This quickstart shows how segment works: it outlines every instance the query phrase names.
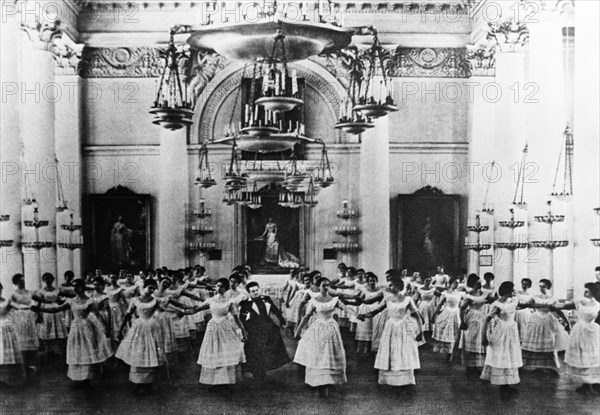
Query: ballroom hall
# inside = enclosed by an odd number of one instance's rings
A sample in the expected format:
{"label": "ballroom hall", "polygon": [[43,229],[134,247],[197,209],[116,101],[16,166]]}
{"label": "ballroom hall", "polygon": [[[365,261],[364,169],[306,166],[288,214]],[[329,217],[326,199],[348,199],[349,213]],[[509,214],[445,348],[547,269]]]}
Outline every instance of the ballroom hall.
{"label": "ballroom hall", "polygon": [[221,0],[2,0],[0,60],[0,414],[174,414],[477,414],[595,414],[600,404],[600,30],[600,2],[589,0]]}

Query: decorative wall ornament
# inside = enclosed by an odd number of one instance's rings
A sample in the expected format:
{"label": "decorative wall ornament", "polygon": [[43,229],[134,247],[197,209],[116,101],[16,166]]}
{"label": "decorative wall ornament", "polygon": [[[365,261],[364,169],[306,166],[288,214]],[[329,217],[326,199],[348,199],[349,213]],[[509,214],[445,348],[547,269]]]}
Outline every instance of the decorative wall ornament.
{"label": "decorative wall ornament", "polygon": [[529,32],[525,24],[513,20],[511,21],[507,21],[500,23],[489,23],[490,30],[487,37],[488,40],[495,41],[500,49],[500,52],[519,52],[528,40],[529,38]]}
{"label": "decorative wall ornament", "polygon": [[389,76],[404,77],[431,77],[454,78],[466,78],[470,77],[470,64],[467,58],[467,51],[463,48],[397,48],[393,58],[389,60],[386,68]]}
{"label": "decorative wall ornament", "polygon": [[223,69],[226,63],[227,63],[226,58],[213,52],[213,53],[204,51],[192,50],[191,55],[190,65],[188,69],[189,71],[187,78],[190,79],[189,86],[190,91],[197,99],[207,85],[214,77],[219,70]]}
{"label": "decorative wall ornament", "polygon": [[495,76],[495,47],[486,45],[467,45],[467,51],[466,58],[470,65],[471,76]]}
{"label": "decorative wall ornament", "polygon": [[33,22],[21,22],[21,29],[27,36],[27,37],[31,42],[32,47],[37,50],[41,50],[53,52],[55,47],[54,41],[62,36],[62,32],[60,29],[60,21],[56,20],[53,22],[48,22],[40,23],[39,21]]}
{"label": "decorative wall ornament", "polygon": [[162,61],[160,55],[160,49],[156,48],[144,47],[128,48],[124,47],[114,48],[97,48],[85,47],[83,50],[83,56],[80,65],[80,75],[85,78],[142,77],[159,77],[162,72]]}
{"label": "decorative wall ornament", "polygon": [[66,44],[57,41],[54,49],[55,71],[55,75],[74,75],[79,73],[79,66],[81,61],[83,45],[76,45],[79,47],[72,47]]}

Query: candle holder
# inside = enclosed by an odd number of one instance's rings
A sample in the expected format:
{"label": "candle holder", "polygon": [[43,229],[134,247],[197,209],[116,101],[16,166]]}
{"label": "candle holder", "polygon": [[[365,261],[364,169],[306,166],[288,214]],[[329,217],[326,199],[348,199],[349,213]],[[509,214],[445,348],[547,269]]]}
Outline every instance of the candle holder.
{"label": "candle holder", "polygon": [[189,249],[190,251],[203,252],[208,252],[214,250],[216,246],[216,243],[212,241],[208,242],[193,242],[189,244]]}
{"label": "candle holder", "polygon": [[335,233],[341,235],[345,236],[350,235],[354,235],[359,233],[358,227],[354,226],[339,226],[335,228]]}
{"label": "candle holder", "polygon": [[513,251],[517,249],[524,249],[528,247],[530,245],[526,242],[499,242],[495,244],[495,248],[506,249],[510,251]]}
{"label": "candle holder", "polygon": [[202,227],[200,228],[195,228],[192,229],[192,233],[196,234],[197,235],[205,235],[210,234],[214,232],[214,229],[211,227]]}
{"label": "candle holder", "polygon": [[58,243],[57,245],[61,248],[71,250],[71,251],[79,249],[83,249],[84,245],[83,243]]}
{"label": "candle holder", "polygon": [[512,219],[505,221],[499,221],[499,226],[512,229],[513,230],[517,228],[523,227],[526,223],[523,221],[519,221],[515,220],[514,215],[514,210],[510,208],[511,218]]}
{"label": "candle holder", "polygon": [[492,245],[490,244],[481,243],[475,242],[477,243],[466,243],[465,246],[466,249],[475,251],[479,253],[480,252],[484,250],[488,250],[491,249]]}
{"label": "candle holder", "polygon": [[596,213],[596,214],[600,215],[600,207],[596,207],[598,208],[594,208],[594,210]]}
{"label": "candle holder", "polygon": [[527,203],[523,202],[515,202],[511,204],[516,208],[522,210],[526,210],[527,208]]}
{"label": "candle holder", "polygon": [[360,250],[360,246],[359,243],[355,242],[337,242],[337,241],[332,243],[334,251],[335,250],[341,252],[355,252]]}
{"label": "candle holder", "polygon": [[267,138],[274,134],[278,133],[279,129],[275,127],[270,126],[256,125],[250,125],[240,129],[240,132],[246,135],[256,138]]}
{"label": "candle holder", "polygon": [[356,217],[358,215],[357,214],[356,210],[350,209],[349,208],[349,202],[345,199],[342,203],[343,208],[337,211],[337,217],[338,217],[345,220]]}
{"label": "candle holder", "polygon": [[591,243],[592,242],[594,246],[599,247],[600,247],[600,239],[591,239]]}
{"label": "candle holder", "polygon": [[82,229],[82,225],[68,224],[63,224],[62,226],[61,224],[61,229],[67,231],[71,232],[78,231]]}
{"label": "candle holder", "polygon": [[10,215],[0,215],[0,222],[5,222],[9,220],[10,220]]}
{"label": "candle holder", "polygon": [[38,250],[40,250],[46,248],[50,248],[54,246],[54,243],[52,242],[32,241],[34,242],[23,242],[22,241],[21,246],[27,248],[32,248]]}
{"label": "candle holder", "polygon": [[12,240],[0,240],[0,247],[9,247],[13,245],[14,241]]}
{"label": "candle holder", "polygon": [[49,222],[48,220],[26,220],[22,223],[24,223],[24,226],[29,227],[39,228],[48,226]]}
{"label": "candle holder", "polygon": [[542,248],[550,250],[554,250],[554,249],[568,246],[569,242],[570,241],[563,240],[559,241],[553,240],[546,240],[542,241],[531,241],[531,245],[538,248]]}

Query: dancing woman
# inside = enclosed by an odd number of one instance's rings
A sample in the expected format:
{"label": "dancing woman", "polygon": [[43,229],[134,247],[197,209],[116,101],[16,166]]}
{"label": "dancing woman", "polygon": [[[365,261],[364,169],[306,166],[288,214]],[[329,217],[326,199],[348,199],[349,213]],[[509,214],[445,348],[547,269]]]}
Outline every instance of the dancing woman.
{"label": "dancing woman", "polygon": [[23,354],[25,365],[28,370],[35,370],[35,365],[37,358],[37,353],[39,346],[38,334],[36,328],[36,314],[30,310],[33,303],[32,293],[25,288],[25,283],[24,276],[19,273],[12,276],[12,282],[17,288],[10,298],[12,302],[11,304],[14,309],[12,317],[16,330],[19,341],[20,350]]}
{"label": "dancing woman", "polygon": [[[216,295],[203,302],[196,310],[210,309],[212,317],[207,324],[206,331],[200,350],[197,363],[202,366],[199,383],[215,386],[234,384],[242,380],[241,364],[245,363],[244,344],[247,338],[247,333],[238,316],[238,310],[234,301],[226,294],[230,287],[229,279],[221,278],[216,282]],[[233,318],[227,318],[230,314]]]}
{"label": "dancing woman", "polygon": [[525,306],[534,302],[532,293],[530,292],[532,285],[531,279],[527,278],[523,278],[521,281],[521,285],[522,289],[517,293],[516,297],[520,307],[526,307],[518,309],[516,319],[518,325],[519,333],[520,338],[522,339],[524,335],[532,313],[533,311],[532,309]]}
{"label": "dancing woman", "polygon": [[80,278],[74,281],[75,298],[67,299],[62,305],[52,306],[34,306],[31,310],[54,314],[58,314],[70,309],[74,315],[67,341],[66,360],[68,367],[67,375],[71,380],[84,383],[99,376],[100,372],[100,364],[109,359],[113,354],[108,340],[104,332],[102,324],[96,315],[97,310],[96,303],[85,294],[86,288],[85,282]]}
{"label": "dancing woman", "polygon": [[449,289],[442,293],[440,302],[432,317],[433,327],[433,336],[434,341],[433,352],[442,353],[447,354],[447,362],[451,361],[455,344],[459,338],[460,320],[460,312],[459,305],[465,292],[458,291],[458,278],[452,277],[449,282]]}
{"label": "dancing woman", "polygon": [[[135,313],[138,317],[133,322],[125,337],[122,337],[122,329],[119,333],[119,337],[123,339],[119,346],[115,356],[130,366],[129,381],[136,385],[136,391],[149,390],[156,380],[160,367],[166,364],[166,358],[165,343],[163,327],[155,315],[158,310],[172,302],[170,298],[163,303],[153,295],[157,288],[156,281],[148,278],[144,282],[144,286],[142,295],[133,299],[125,316],[121,329],[125,327]],[[183,304],[174,302],[175,306],[186,308]]]}
{"label": "dancing woman", "polygon": [[420,368],[418,345],[422,337],[422,331],[421,318],[418,314],[417,308],[412,298],[404,293],[404,283],[402,277],[392,276],[389,285],[390,295],[373,311],[358,316],[359,319],[369,318],[386,309],[388,310],[388,318],[385,324],[375,362],[375,368],[379,370],[378,384],[397,386],[411,385],[415,384],[414,370]]}
{"label": "dancing woman", "polygon": [[23,362],[23,358],[20,347],[20,343],[17,332],[17,328],[14,323],[10,315],[14,307],[11,299],[6,299],[2,297],[3,286],[0,282],[0,383],[4,383],[10,386],[16,386],[22,384],[26,378]]}
{"label": "dancing woman", "polygon": [[358,320],[355,338],[357,342],[357,354],[367,355],[371,351],[371,347],[373,339],[373,317],[366,317],[367,314],[375,310],[379,307],[380,303],[376,302],[365,305],[364,301],[369,301],[376,298],[382,298],[381,294],[382,290],[377,287],[378,278],[373,272],[367,272],[366,276],[367,286],[359,292],[358,297],[362,303],[358,309],[358,314],[363,316],[363,318]]}
{"label": "dancing woman", "polygon": [[[65,345],[68,334],[67,321],[67,313],[59,312],[61,313],[45,314],[41,315],[38,319],[38,337],[46,355],[49,352],[64,356],[65,351]],[[59,297],[71,293],[64,293],[53,285],[55,279],[53,275],[49,273],[44,273],[41,278],[45,285],[42,289],[38,290],[33,294],[32,298],[39,303],[48,304],[57,304],[63,302]]]}
{"label": "dancing woman", "polygon": [[[338,308],[348,311],[345,305],[336,297],[330,296],[329,291],[330,283],[329,279],[322,277],[317,283],[321,294],[312,299],[308,303],[306,314],[296,329],[295,338],[300,339],[294,358],[294,362],[306,367],[305,383],[314,388],[318,388],[320,396],[326,396],[329,392],[329,385],[339,385],[347,382],[346,373],[346,356],[338,324],[333,318],[334,311]],[[316,314],[316,318],[302,337],[300,337],[303,329],[310,319],[313,313]]]}
{"label": "dancing woman", "polygon": [[600,303],[594,298],[599,296],[598,287],[595,283],[586,283],[585,287],[584,298],[579,301],[565,305],[563,309],[576,309],[577,321],[572,328],[565,354],[566,373],[574,380],[583,383],[575,390],[579,393],[584,394],[590,393],[592,388],[600,394],[600,327],[594,320],[598,317],[600,310]]}
{"label": "dancing woman", "polygon": [[488,381],[493,385],[500,385],[500,392],[504,395],[518,391],[511,386],[520,382],[518,369],[523,365],[517,324],[515,318],[518,303],[514,297],[514,283],[506,281],[502,283],[498,290],[499,298],[490,307],[490,313],[486,316],[483,331],[482,345],[487,348],[484,366],[481,377],[482,380]]}
{"label": "dancing woman", "polygon": [[556,341],[558,337],[563,329],[558,320],[551,311],[551,307],[557,304],[556,300],[549,291],[553,285],[548,279],[541,279],[539,283],[540,294],[533,297],[533,301],[525,306],[535,309],[530,317],[522,338],[522,344],[524,369],[543,370],[557,376],[557,370],[559,367],[559,362],[556,353]]}
{"label": "dancing woman", "polygon": [[[120,330],[128,307],[127,304],[127,300],[124,294],[124,288],[118,285],[118,279],[116,274],[110,274],[109,278],[110,280],[110,285],[105,290],[108,300],[109,317],[110,325],[109,323],[110,338],[113,345],[117,345],[119,331]],[[122,330],[126,330],[129,326],[125,326]]]}
{"label": "dancing woman", "polygon": [[468,293],[464,297],[461,306],[461,327],[462,331],[461,335],[460,348],[462,348],[462,359],[465,366],[467,375],[473,374],[481,371],[484,365],[485,353],[485,348],[482,344],[483,338],[483,332],[486,316],[484,309],[486,302],[487,295],[481,289],[481,282],[479,277],[475,273],[468,276],[466,285]]}
{"label": "dancing woman", "polygon": [[418,307],[419,313],[422,318],[422,328],[423,332],[430,332],[432,328],[432,317],[435,311],[434,299],[436,290],[436,288],[431,285],[431,278],[426,276],[424,283],[421,287],[416,288],[413,298]]}

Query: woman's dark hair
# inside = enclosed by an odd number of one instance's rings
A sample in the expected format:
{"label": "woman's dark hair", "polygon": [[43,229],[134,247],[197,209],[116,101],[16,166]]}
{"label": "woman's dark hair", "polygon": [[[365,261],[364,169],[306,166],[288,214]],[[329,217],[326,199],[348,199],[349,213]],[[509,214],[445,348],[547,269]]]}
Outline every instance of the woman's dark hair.
{"label": "woman's dark hair", "polygon": [[472,273],[467,277],[466,286],[470,288],[474,288],[476,283],[480,280],[479,276],[477,274],[473,273]]}
{"label": "woman's dark hair", "polygon": [[258,289],[259,285],[257,282],[253,281],[249,282],[246,286],[246,290],[248,291],[253,287],[257,287]]}
{"label": "woman's dark hair", "polygon": [[74,279],[75,276],[73,271],[69,270],[68,270],[64,272],[64,276],[65,280],[70,279],[68,278]]}
{"label": "woman's dark hair", "polygon": [[457,276],[453,276],[449,278],[449,285],[451,286],[454,282],[458,282],[459,280],[459,278]]}
{"label": "woman's dark hair", "polygon": [[24,278],[23,274],[19,273],[15,274],[14,274],[12,278],[12,283],[15,285],[17,285],[21,279],[22,280]]}
{"label": "woman's dark hair", "polygon": [[321,274],[321,272],[317,270],[314,270],[312,271],[307,275],[310,276],[314,283],[315,277],[319,274]]}
{"label": "woman's dark hair", "polygon": [[531,288],[533,284],[532,285],[532,280],[528,278],[524,278],[520,281],[527,283],[525,284],[529,287],[527,288]]}
{"label": "woman's dark hair", "polygon": [[540,279],[540,284],[542,283],[546,285],[549,290],[552,286],[552,282],[550,280],[546,279]]}
{"label": "woman's dark hair", "polygon": [[369,271],[365,275],[365,277],[368,281],[368,279],[373,278],[377,281],[378,281],[378,277],[374,273]]}
{"label": "woman's dark hair", "polygon": [[494,280],[495,278],[494,274],[490,272],[486,272],[484,275],[484,280]]}
{"label": "woman's dark hair", "polygon": [[101,277],[96,277],[93,279],[93,283],[97,283],[101,285],[101,286],[105,286],[106,284],[105,280]]}
{"label": "woman's dark hair", "polygon": [[53,282],[55,278],[54,277],[51,273],[44,273],[41,278],[43,282]]}
{"label": "woman's dark hair", "polygon": [[144,280],[144,282],[143,287],[145,288],[149,286],[151,286],[155,288],[155,289],[158,288],[158,284],[157,284],[156,280],[149,278],[148,278]]}
{"label": "woman's dark hair", "polygon": [[592,296],[597,300],[599,299],[600,294],[599,285],[595,283],[589,282],[591,283],[586,283],[584,286],[585,289],[589,290]]}
{"label": "woman's dark hair", "polygon": [[338,265],[338,269],[347,269],[347,267],[345,263],[339,263]]}
{"label": "woman's dark hair", "polygon": [[348,268],[347,271],[349,275],[356,275],[357,271],[356,268],[351,266],[351,267]]}
{"label": "woman's dark hair", "polygon": [[360,268],[356,270],[357,273],[361,273],[359,272],[365,273],[365,270],[362,268]]}
{"label": "woman's dark hair", "polygon": [[0,282],[0,290],[3,289],[3,286]]}
{"label": "woman's dark hair", "polygon": [[[217,280],[217,283],[221,283],[222,287],[226,290],[229,290],[230,288],[230,284],[229,279],[225,278],[221,278]],[[232,276],[229,277],[232,278]]]}
{"label": "woman's dark hair", "polygon": [[404,288],[404,282],[401,276],[399,275],[392,275],[390,279],[390,281],[392,284],[393,285],[400,290],[403,290]]}
{"label": "woman's dark hair", "polygon": [[171,278],[167,277],[161,277],[160,282],[162,283],[163,281],[167,281],[170,287],[172,285],[172,281]]}
{"label": "woman's dark hair", "polygon": [[238,284],[240,284],[243,280],[243,278],[239,272],[235,272],[229,276],[229,280],[233,279]]}
{"label": "woman's dark hair", "polygon": [[73,281],[73,285],[75,289],[79,288],[86,289],[86,284],[84,280],[80,278],[78,278]]}
{"label": "woman's dark hair", "polygon": [[513,283],[509,281],[506,281],[502,283],[498,289],[498,294],[501,296],[506,296],[513,292],[514,290],[514,283]]}
{"label": "woman's dark hair", "polygon": [[326,281],[330,282],[330,280],[326,277],[322,277],[318,279],[316,283],[318,287],[319,286],[320,287],[324,281]]}

